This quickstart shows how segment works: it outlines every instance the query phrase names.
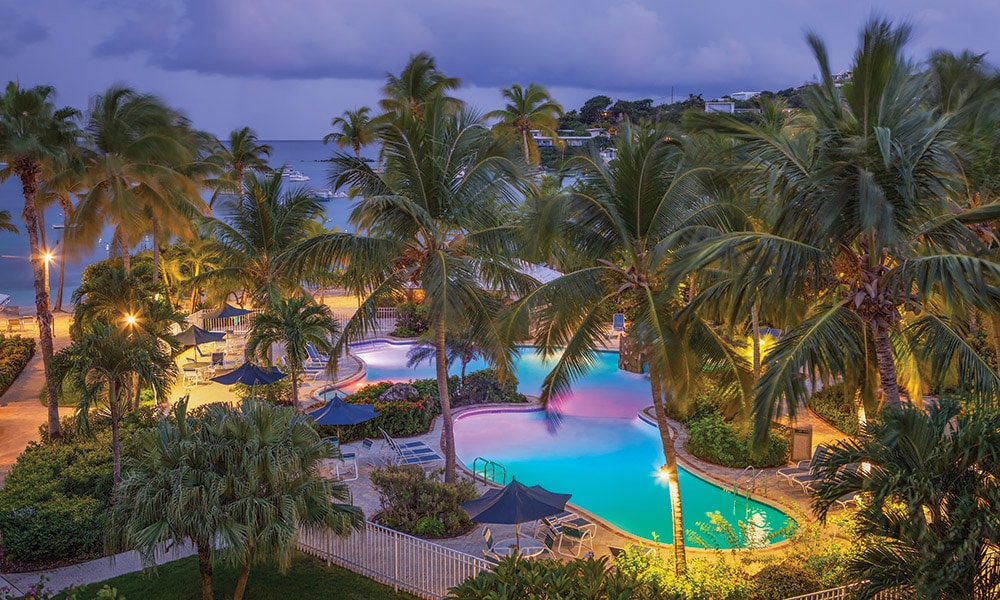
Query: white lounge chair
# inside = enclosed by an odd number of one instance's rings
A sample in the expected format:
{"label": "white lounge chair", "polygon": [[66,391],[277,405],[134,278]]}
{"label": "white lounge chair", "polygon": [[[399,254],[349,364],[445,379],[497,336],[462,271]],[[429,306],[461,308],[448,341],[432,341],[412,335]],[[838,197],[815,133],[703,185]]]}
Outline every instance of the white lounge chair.
{"label": "white lounge chair", "polygon": [[383,429],[379,428],[390,449],[390,456],[389,461],[398,465],[417,465],[423,467],[433,466],[433,463],[445,460],[438,453],[425,443],[420,441],[398,442],[393,438]]}
{"label": "white lounge chair", "polygon": [[824,458],[829,452],[829,448],[822,444],[817,445],[811,458],[807,461],[799,461],[795,466],[778,469],[776,474],[784,479],[790,486],[794,483],[803,484],[799,481],[794,480],[798,477],[807,477],[813,474],[820,460]]}

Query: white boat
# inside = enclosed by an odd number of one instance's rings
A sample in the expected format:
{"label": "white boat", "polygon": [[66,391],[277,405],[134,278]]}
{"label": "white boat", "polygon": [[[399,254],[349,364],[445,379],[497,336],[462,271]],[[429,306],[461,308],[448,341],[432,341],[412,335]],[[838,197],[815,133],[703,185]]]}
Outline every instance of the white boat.
{"label": "white boat", "polygon": [[340,190],[342,191],[338,191],[330,196],[333,198],[347,198],[348,194],[344,191]]}
{"label": "white boat", "polygon": [[64,229],[64,225],[60,223],[54,223],[56,224],[52,224],[52,229],[59,230]]}
{"label": "white boat", "polygon": [[298,182],[310,181],[310,177],[298,171],[296,171],[288,176],[289,181]]}
{"label": "white boat", "polygon": [[314,189],[310,190],[310,194],[319,200],[323,201],[327,201],[336,196],[330,190],[326,189]]}
{"label": "white boat", "polygon": [[282,177],[289,177],[295,173],[298,173],[290,167],[287,166],[283,167],[280,173]]}

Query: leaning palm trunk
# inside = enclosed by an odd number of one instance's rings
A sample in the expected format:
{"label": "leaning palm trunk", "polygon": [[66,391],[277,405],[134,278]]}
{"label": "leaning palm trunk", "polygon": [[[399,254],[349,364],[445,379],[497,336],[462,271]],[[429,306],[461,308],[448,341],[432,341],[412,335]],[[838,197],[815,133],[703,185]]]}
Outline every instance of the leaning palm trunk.
{"label": "leaning palm trunk", "polygon": [[116,487],[121,479],[121,459],[120,436],[119,424],[120,412],[120,400],[119,396],[123,390],[120,389],[118,383],[113,377],[109,377],[108,382],[108,395],[112,432],[113,468],[113,483]]}
{"label": "leaning palm trunk", "polygon": [[456,476],[456,457],[454,445],[454,438],[451,407],[448,388],[447,353],[445,338],[445,325],[443,317],[438,321],[435,333],[435,359],[437,383],[443,422],[443,436],[442,447],[445,457],[445,483],[454,483]]}
{"label": "leaning palm trunk", "polygon": [[49,301],[49,294],[45,284],[44,269],[39,240],[38,225],[38,213],[35,202],[41,170],[38,165],[22,161],[12,169],[20,176],[23,190],[24,202],[23,217],[29,237],[30,261],[32,266],[40,344],[42,349],[43,365],[46,376],[48,433],[50,439],[56,439],[61,437],[58,408],[58,388],[51,372],[53,355],[52,317]]}
{"label": "leaning palm trunk", "polygon": [[531,165],[530,158],[529,133],[529,129],[526,127],[521,128],[522,140],[522,148],[525,164]]}
{"label": "leaning palm trunk", "polygon": [[884,403],[893,406],[900,406],[901,402],[896,369],[888,332],[885,328],[876,327],[874,331],[874,342]]}
{"label": "leaning palm trunk", "polygon": [[152,283],[154,287],[159,284],[161,259],[159,246],[160,238],[158,229],[158,221],[154,214],[151,218],[152,252],[153,264]]}
{"label": "leaning palm trunk", "polygon": [[245,593],[247,583],[249,575],[253,562],[253,544],[248,544],[241,569],[237,581],[235,589],[233,593],[233,600],[242,600]]}
{"label": "leaning palm trunk", "polygon": [[672,520],[672,532],[675,560],[676,574],[683,574],[686,570],[686,553],[684,537],[684,530],[678,468],[676,451],[670,429],[666,412],[666,392],[663,388],[659,368],[650,362],[650,382],[655,414],[665,457],[664,469],[671,502]]}
{"label": "leaning palm trunk", "polygon": [[59,199],[63,213],[63,242],[60,251],[60,255],[58,281],[58,290],[54,310],[61,311],[63,298],[65,273],[65,269],[67,245],[65,237],[66,227],[70,224],[73,208],[72,204],[66,195],[60,195]]}

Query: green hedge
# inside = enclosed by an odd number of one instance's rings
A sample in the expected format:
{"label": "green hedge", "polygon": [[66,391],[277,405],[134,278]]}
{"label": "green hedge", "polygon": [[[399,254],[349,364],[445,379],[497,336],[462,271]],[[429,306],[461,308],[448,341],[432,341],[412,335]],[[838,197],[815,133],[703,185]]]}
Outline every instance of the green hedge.
{"label": "green hedge", "polygon": [[691,454],[706,461],[729,467],[740,468],[752,465],[756,467],[771,467],[785,464],[788,459],[790,443],[788,429],[775,425],[769,433],[767,448],[761,455],[755,456],[751,451],[751,434],[740,432],[735,425],[726,421],[719,413],[709,413],[687,423],[687,429],[690,436],[687,448]]}
{"label": "green hedge", "polygon": [[27,338],[20,336],[6,336],[0,333],[0,397],[8,389],[33,356],[35,351],[35,339]]}
{"label": "green hedge", "polygon": [[111,454],[109,437],[103,433],[94,439],[63,443],[30,444],[18,459],[0,490],[0,540],[8,559],[19,562],[34,562],[99,556],[102,548],[102,537],[112,482]]}
{"label": "green hedge", "polygon": [[853,399],[845,398],[844,383],[836,383],[814,392],[807,401],[807,406],[823,419],[847,435],[854,436],[860,434],[860,426],[858,420],[857,406]]}

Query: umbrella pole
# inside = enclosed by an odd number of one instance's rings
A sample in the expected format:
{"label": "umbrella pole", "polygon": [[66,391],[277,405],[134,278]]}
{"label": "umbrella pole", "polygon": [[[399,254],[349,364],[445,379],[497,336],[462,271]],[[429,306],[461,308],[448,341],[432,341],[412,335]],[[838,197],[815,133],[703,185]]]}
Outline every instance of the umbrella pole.
{"label": "umbrella pole", "polygon": [[519,524],[515,522],[515,536],[517,553],[520,554],[519,532]]}

